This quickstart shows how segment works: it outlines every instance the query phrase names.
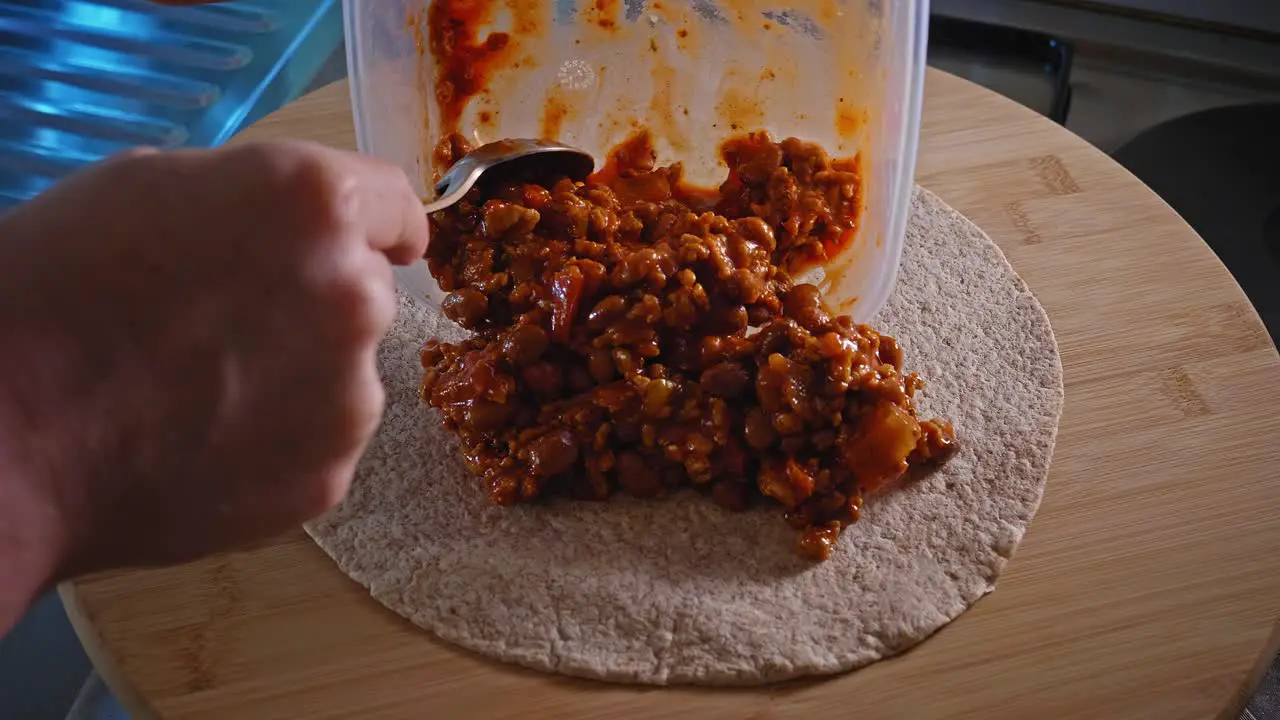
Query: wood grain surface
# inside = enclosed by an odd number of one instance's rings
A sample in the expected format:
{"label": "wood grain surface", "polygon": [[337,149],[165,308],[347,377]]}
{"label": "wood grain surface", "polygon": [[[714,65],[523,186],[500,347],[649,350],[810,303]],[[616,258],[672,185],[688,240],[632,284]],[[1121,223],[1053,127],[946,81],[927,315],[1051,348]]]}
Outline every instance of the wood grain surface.
{"label": "wood grain surface", "polygon": [[[996,717],[1031,718],[1224,718],[1239,710],[1275,649],[1273,634],[1280,604],[1280,359],[1254,311],[1230,275],[1196,234],[1153,193],[1100,152],[1033,112],[965,81],[930,71],[917,179],[993,236],[1046,308],[1057,333],[1065,370],[1066,408],[1043,506],[995,592],[913,651],[848,675],[745,691],[614,686],[515,669],[449,647],[385,610],[342,574],[300,530],[258,548],[169,569],[119,572],[79,580],[61,588],[75,624],[101,672],[138,716],[219,720],[227,718],[575,717],[752,719]],[[242,138],[303,137],[347,148],[354,146],[346,85],[321,90],[259,123]]]}

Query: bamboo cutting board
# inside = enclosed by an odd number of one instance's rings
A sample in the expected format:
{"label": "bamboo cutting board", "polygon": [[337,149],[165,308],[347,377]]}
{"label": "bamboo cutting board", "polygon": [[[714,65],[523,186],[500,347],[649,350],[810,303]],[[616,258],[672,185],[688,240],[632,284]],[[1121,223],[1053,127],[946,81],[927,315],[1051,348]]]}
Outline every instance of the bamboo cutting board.
{"label": "bamboo cutting board", "polygon": [[[930,71],[917,179],[990,233],[1043,304],[1057,333],[1065,372],[1066,406],[1043,505],[995,592],[913,651],[847,675],[752,690],[626,687],[570,679],[499,665],[445,645],[385,610],[338,570],[300,530],[254,549],[169,569],[110,573],[67,584],[61,589],[71,615],[97,666],[137,717],[216,719],[230,718],[571,717],[752,719],[851,717],[1181,718],[1234,717],[1273,654],[1280,597],[1280,359],[1250,304],[1208,247],[1157,197],[1104,155],[1044,118],[968,82]],[[319,92],[258,123],[243,138],[301,137],[353,148],[347,89],[342,83]]]}

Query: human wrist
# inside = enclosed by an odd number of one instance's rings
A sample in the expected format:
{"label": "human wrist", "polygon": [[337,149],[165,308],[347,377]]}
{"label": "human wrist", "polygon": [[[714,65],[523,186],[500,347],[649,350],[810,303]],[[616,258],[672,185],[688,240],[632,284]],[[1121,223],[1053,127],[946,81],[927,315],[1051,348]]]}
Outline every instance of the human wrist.
{"label": "human wrist", "polygon": [[38,479],[31,476],[17,463],[11,450],[13,441],[22,437],[13,435],[7,427],[0,437],[0,638],[12,627],[36,598],[56,582],[65,547],[62,530],[61,514],[49,494],[37,485]]}
{"label": "human wrist", "polygon": [[[0,257],[0,266],[9,277],[0,277],[0,637],[13,625],[38,595],[55,583],[68,551],[70,537],[47,464],[39,460],[49,449],[44,434],[47,417],[41,414],[32,392],[34,351],[39,342],[28,329],[40,321],[32,316],[31,299],[23,294],[11,275],[20,271],[13,257]],[[13,222],[0,223],[0,236],[14,239]]]}

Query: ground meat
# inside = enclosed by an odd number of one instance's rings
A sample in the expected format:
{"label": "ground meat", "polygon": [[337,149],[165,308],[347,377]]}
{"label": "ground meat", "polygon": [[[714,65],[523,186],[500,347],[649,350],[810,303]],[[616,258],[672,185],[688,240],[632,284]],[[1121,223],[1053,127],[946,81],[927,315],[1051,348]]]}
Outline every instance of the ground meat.
{"label": "ground meat", "polygon": [[[716,193],[686,187],[679,166],[658,167],[647,135],[640,133],[616,150],[603,170],[583,183],[563,178],[474,189],[456,206],[434,215],[427,262],[446,295],[444,314],[475,335],[462,343],[426,343],[422,395],[461,439],[467,466],[481,478],[493,501],[504,505],[552,495],[604,500],[617,489],[645,499],[692,487],[726,508],[741,510],[760,500],[776,502],[799,533],[797,548],[807,558],[826,558],[844,526],[858,519],[863,496],[897,480],[912,466],[943,460],[954,448],[954,431],[945,421],[920,421],[911,399],[922,382],[901,370],[902,352],[893,339],[830,311],[817,287],[792,282],[791,270],[819,258],[856,227],[860,204],[859,176],[811,144],[791,139],[776,144],[762,132],[731,140],[722,150],[730,175]],[[438,153],[455,160],[469,150],[459,138],[449,138]]]}

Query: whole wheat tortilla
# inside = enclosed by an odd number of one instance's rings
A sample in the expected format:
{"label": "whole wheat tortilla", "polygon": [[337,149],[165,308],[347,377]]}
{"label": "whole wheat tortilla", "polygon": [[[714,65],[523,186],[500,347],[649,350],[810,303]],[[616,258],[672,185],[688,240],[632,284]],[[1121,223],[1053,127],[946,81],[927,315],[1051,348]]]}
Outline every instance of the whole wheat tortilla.
{"label": "whole wheat tortilla", "polygon": [[1047,316],[993,242],[971,223],[927,191],[917,190],[896,291],[874,325],[900,339],[907,367],[926,379],[919,414],[952,419],[961,438],[960,452],[938,470],[870,499],[860,520],[844,531],[830,560],[813,565],[796,555],[794,534],[775,507],[734,514],[691,492],[660,501],[558,502],[510,508],[494,507],[460,460],[458,446],[418,397],[420,347],[428,336],[459,337],[462,332],[438,314],[402,297],[396,324],[381,348],[380,361],[388,398],[386,415],[343,505],[307,528],[318,544],[382,604],[442,638],[491,657],[549,671],[620,682],[746,685],[848,670],[900,652],[928,637],[992,588],[1040,503],[1063,399],[1061,364]]}

